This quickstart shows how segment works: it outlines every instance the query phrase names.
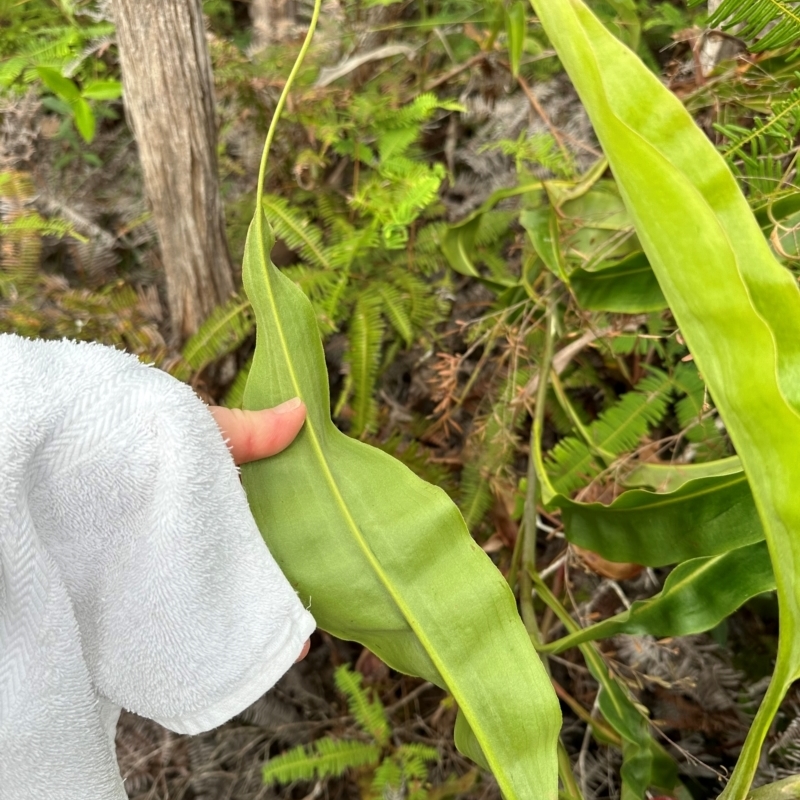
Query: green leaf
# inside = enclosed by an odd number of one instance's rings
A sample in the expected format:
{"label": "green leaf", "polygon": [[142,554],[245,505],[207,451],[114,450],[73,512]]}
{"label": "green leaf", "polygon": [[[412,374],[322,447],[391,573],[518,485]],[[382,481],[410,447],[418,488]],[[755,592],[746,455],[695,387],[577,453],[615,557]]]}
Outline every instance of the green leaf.
{"label": "green leaf", "polygon": [[610,505],[577,502],[557,494],[548,505],[561,508],[566,538],[572,543],[598,553],[610,561],[639,564],[656,567],[704,556],[718,555],[732,549],[756,542],[765,538],[747,480],[741,471],[735,474],[689,480],[675,491],[663,494],[637,489],[624,492]]}
{"label": "green leaf", "polygon": [[635,601],[627,611],[550,643],[542,650],[557,653],[582,643],[621,634],[647,634],[657,637],[685,636],[710,630],[731,614],[745,602],[755,596],[775,589],[775,580],[766,546],[763,541],[708,558],[692,559],[681,564],[670,573],[661,592],[647,600]]}
{"label": "green leaf", "polygon": [[442,251],[453,270],[467,276],[479,278],[480,274],[472,259],[475,239],[480,223],[480,217],[472,217],[465,221],[447,229],[442,240]]}
{"label": "green leaf", "polygon": [[[598,707],[608,723],[621,737],[622,743],[623,764],[621,769],[622,787],[622,800],[643,800],[649,787],[655,787],[672,792],[681,797],[688,797],[677,776],[677,768],[674,761],[652,737],[649,722],[641,707],[634,702],[628,689],[611,674],[602,656],[592,642],[577,643],[591,674],[600,685],[600,691],[597,698]],[[579,635],[580,629],[538,575],[534,571],[531,575],[538,592],[546,604],[552,609],[571,635]]]}
{"label": "green leaf", "polygon": [[[301,290],[269,262],[272,241],[265,219],[258,213],[248,233],[242,277],[257,318],[256,352],[245,395],[245,408],[269,407],[299,395],[309,408],[305,425],[294,443],[279,455],[242,467],[243,482],[255,517],[273,555],[324,631],[364,644],[394,669],[425,678],[451,691],[460,709],[457,742],[471,757],[489,764],[507,800],[555,800],[557,793],[556,739],[560,723],[558,706],[548,678],[517,613],[515,601],[502,575],[472,540],[457,509],[442,490],[422,481],[397,460],[341,433],[331,422],[327,371],[313,310]],[[498,670],[498,653],[503,653],[503,670]]]}
{"label": "green leaf", "polygon": [[738,457],[735,456],[711,462],[683,464],[677,464],[644,462],[635,467],[624,479],[624,484],[628,487],[649,487],[658,492],[663,493],[673,492],[691,480],[700,478],[726,476],[742,472],[741,462]]}
{"label": "green leaf", "polygon": [[793,276],[775,260],[747,203],[720,154],[674,95],[628,50],[610,35],[580,0],[533,0],[540,20],[582,98],[635,223],[637,234],[735,447],[750,482],[775,571],[780,613],[780,636],[775,672],[730,781],[722,795],[725,800],[745,800],[756,769],[764,739],[785,692],[800,673],[800,506],[797,500],[800,472],[797,444],[800,439],[800,292]]}
{"label": "green leaf", "polygon": [[524,227],[537,254],[548,268],[552,272],[564,282],[568,283],[562,258],[558,220],[555,209],[551,207],[523,211],[520,217],[520,223]]}
{"label": "green leaf", "polygon": [[632,255],[615,264],[602,266],[591,271],[581,268],[574,270],[570,276],[570,286],[580,306],[585,310],[635,314],[660,310],[667,307],[666,301],[646,256],[640,252]]}
{"label": "green leaf", "polygon": [[748,800],[796,800],[800,795],[800,776],[795,775],[779,781],[762,786],[752,791],[748,796]]}
{"label": "green leaf", "polygon": [[85,99],[106,100],[115,100],[122,96],[122,82],[114,80],[93,80],[86,83],[83,87],[81,94]]}
{"label": "green leaf", "polygon": [[80,99],[80,92],[76,84],[70,79],[65,77],[57,70],[49,67],[39,66],[36,71],[42,81],[49,90],[59,97],[72,104]]}
{"label": "green leaf", "polygon": [[80,96],[77,99],[70,101],[76,127],[81,136],[87,143],[91,143],[94,139],[96,127],[96,118],[88,102]]}
{"label": "green leaf", "polygon": [[452,269],[467,276],[480,278],[480,273],[473,261],[473,253],[480,230],[482,218],[502,200],[542,189],[543,185],[541,181],[536,181],[507,189],[495,190],[479,208],[462,220],[446,229],[441,242],[441,248]]}
{"label": "green leaf", "polygon": [[505,21],[508,44],[509,59],[514,77],[518,77],[521,58],[523,50],[527,25],[526,14],[526,3],[522,0],[517,0],[506,11]]}

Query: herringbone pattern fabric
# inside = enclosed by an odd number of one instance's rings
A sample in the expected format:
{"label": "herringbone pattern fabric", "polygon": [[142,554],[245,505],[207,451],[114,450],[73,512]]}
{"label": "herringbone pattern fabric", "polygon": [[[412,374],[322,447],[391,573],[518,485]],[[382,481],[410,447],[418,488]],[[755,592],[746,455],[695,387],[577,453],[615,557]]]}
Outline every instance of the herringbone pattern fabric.
{"label": "herringbone pattern fabric", "polygon": [[182,732],[194,733],[214,727],[245,708],[271,686],[292,663],[314,625],[268,553],[251,516],[232,461],[211,416],[188,387],[122,353],[101,346],[60,342],[36,342],[0,335],[0,800],[122,800],[125,796],[113,752],[113,733],[121,706]]}

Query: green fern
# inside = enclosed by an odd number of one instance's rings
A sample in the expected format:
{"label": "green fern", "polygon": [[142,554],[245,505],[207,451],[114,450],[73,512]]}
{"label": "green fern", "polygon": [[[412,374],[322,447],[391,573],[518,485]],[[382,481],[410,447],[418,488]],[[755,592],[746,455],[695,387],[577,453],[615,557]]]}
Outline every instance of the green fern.
{"label": "green fern", "polygon": [[428,776],[428,764],[439,760],[438,750],[418,743],[403,744],[393,748],[390,739],[391,731],[384,707],[378,698],[372,700],[362,685],[362,675],[352,671],[348,665],[341,665],[334,673],[335,684],[345,697],[350,711],[356,723],[373,741],[367,742],[334,739],[328,736],[308,746],[299,746],[270,760],[262,769],[264,783],[287,783],[297,780],[310,780],[343,775],[348,769],[372,770],[371,779],[367,785],[373,789],[367,796],[377,799],[394,796],[397,791],[404,797],[414,797],[418,800],[425,800],[427,793],[425,786]]}
{"label": "green fern", "polygon": [[275,196],[266,194],[263,199],[265,213],[277,236],[283,239],[290,248],[299,252],[307,264],[311,265],[319,269],[330,270],[334,269],[323,244],[322,232],[306,218],[294,211],[284,199]]}
{"label": "green fern", "polygon": [[371,700],[362,685],[362,674],[352,671],[346,664],[337,668],[334,674],[334,681],[340,692],[345,695],[349,709],[357,724],[372,737],[375,742],[381,746],[385,746],[389,742],[390,730],[389,723],[383,706],[379,699]]}
{"label": "green fern", "polygon": [[569,436],[562,440],[548,453],[545,463],[554,487],[559,493],[568,494],[586,484],[599,474],[608,465],[606,459],[634,449],[647,431],[662,420],[668,408],[672,383],[669,377],[654,370],[652,374],[640,381],[635,390],[628,392],[616,403],[601,413],[599,417],[586,428],[591,444],[575,436]]}
{"label": "green fern", "polygon": [[379,797],[396,796],[390,793],[393,789],[398,797],[423,799],[429,796],[423,785],[429,773],[429,763],[439,761],[439,754],[436,749],[419,743],[402,744],[393,755],[382,762],[376,770],[372,783],[372,789]]}
{"label": "green fern", "polygon": [[[751,49],[756,52],[792,46],[800,39],[800,11],[795,3],[784,0],[724,0],[709,20],[710,27],[722,25],[728,30],[735,29],[738,36],[751,41],[755,39],[772,23],[776,23],[774,27],[763,35],[763,37],[753,44]],[[691,0],[690,5],[696,5],[704,0]]]}
{"label": "green fern", "polygon": [[[772,101],[769,117],[755,117],[751,128],[736,124],[715,125],[715,129],[725,137],[726,141],[723,146],[723,153],[732,170],[749,190],[751,203],[776,192],[783,182],[785,170],[800,130],[800,88],[791,91],[784,99]],[[800,82],[800,74],[795,78]]]}
{"label": "green fern", "polygon": [[234,380],[231,384],[223,400],[223,405],[229,408],[240,408],[243,406],[244,394],[247,382],[254,358],[251,356],[237,374]]}
{"label": "green fern", "polygon": [[533,166],[543,167],[558,177],[566,179],[574,178],[576,170],[574,162],[570,155],[559,147],[553,135],[546,132],[530,135],[524,129],[516,140],[505,139],[490,143],[480,148],[479,152],[498,150],[504,154],[514,158],[517,173],[523,176],[526,171],[526,167]]}
{"label": "green fern", "polygon": [[383,302],[383,309],[395,330],[407,346],[411,346],[413,339],[413,330],[409,313],[408,298],[403,296],[399,288],[395,285],[383,282],[375,289]]}
{"label": "green fern", "polygon": [[364,742],[323,738],[308,746],[299,746],[281,755],[269,760],[262,769],[262,776],[264,783],[288,783],[298,780],[310,780],[343,775],[348,770],[374,765],[379,762],[381,750],[377,744]]}
{"label": "green fern", "polygon": [[381,346],[385,330],[385,324],[381,315],[380,297],[371,293],[360,296],[355,307],[349,329],[349,346],[344,359],[349,368],[352,379],[353,408],[352,431],[353,436],[360,436],[372,430],[377,412],[377,406],[373,396],[380,363]]}
{"label": "green fern", "polygon": [[343,361],[348,373],[334,412],[336,416],[349,405],[350,432],[357,437],[370,434],[376,423],[375,389],[380,372],[399,347],[411,347],[422,337],[428,339],[446,310],[445,293],[434,294],[426,278],[440,274],[443,263],[435,228],[442,223],[432,223],[445,170],[441,164],[430,165],[418,158],[417,145],[424,125],[438,109],[451,110],[461,107],[426,92],[398,110],[395,99],[380,93],[369,92],[356,94],[345,110],[315,104],[307,122],[312,125],[322,150],[304,155],[305,163],[327,164],[332,151],[360,163],[352,191],[344,198],[324,190],[307,197],[302,207],[270,194],[264,197],[264,211],[278,237],[296,254],[297,262],[284,270],[298,284],[312,302],[323,337],[342,330],[350,342]]}
{"label": "green fern", "polygon": [[[46,27],[32,27],[29,31],[23,22],[24,17],[17,11],[16,24],[25,29],[24,35],[18,35],[12,47],[4,43],[0,44],[0,50],[5,50],[8,56],[0,61],[0,87],[8,88],[18,84],[22,89],[25,85],[40,80],[35,70],[41,66],[53,68],[70,77],[79,75],[84,62],[106,42],[111,43],[115,27],[107,22],[83,25],[74,22]],[[5,35],[10,40],[14,38],[13,27]],[[34,4],[16,3],[17,7]]]}
{"label": "green fern", "polygon": [[678,365],[673,378],[674,388],[684,395],[675,403],[675,412],[680,426],[687,441],[691,444],[695,461],[707,461],[721,459],[730,454],[730,449],[726,438],[717,426],[715,417],[708,415],[710,404],[705,384],[693,363],[683,363]]}
{"label": "green fern", "polygon": [[182,351],[182,357],[195,373],[199,373],[210,364],[226,355],[235,351],[254,331],[255,321],[250,303],[246,298],[237,296],[215,309],[204,321],[198,330],[186,343]]}

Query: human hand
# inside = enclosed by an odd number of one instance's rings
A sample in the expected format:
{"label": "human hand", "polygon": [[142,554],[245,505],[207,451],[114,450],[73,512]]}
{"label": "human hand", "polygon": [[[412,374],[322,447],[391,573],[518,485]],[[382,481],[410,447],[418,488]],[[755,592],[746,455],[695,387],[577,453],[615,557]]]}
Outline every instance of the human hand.
{"label": "human hand", "polygon": [[306,414],[306,408],[300,398],[293,398],[276,407],[259,411],[250,411],[211,406],[210,410],[227,443],[236,464],[238,465],[277,454],[287,447],[294,439],[302,427]]}
{"label": "human hand", "polygon": [[[306,417],[306,407],[299,398],[293,398],[274,408],[257,411],[249,411],[219,407],[209,407],[211,412],[227,443],[236,464],[238,465],[277,454],[287,447],[295,438],[301,429]],[[310,642],[307,641],[297,661],[303,660],[309,650]]]}

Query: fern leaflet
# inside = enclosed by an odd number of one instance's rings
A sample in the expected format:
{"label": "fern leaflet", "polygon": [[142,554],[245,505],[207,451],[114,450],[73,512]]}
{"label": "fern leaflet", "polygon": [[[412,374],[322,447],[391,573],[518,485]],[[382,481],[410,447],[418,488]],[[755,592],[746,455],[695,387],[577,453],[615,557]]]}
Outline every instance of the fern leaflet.
{"label": "fern leaflet", "polygon": [[235,297],[226,303],[216,308],[202,324],[199,329],[187,342],[182,351],[183,358],[197,374],[214,361],[236,350],[253,331],[255,322],[250,303],[245,297]]}
{"label": "fern leaflet", "polygon": [[[711,26],[723,25],[727,29],[741,25],[736,34],[744,39],[753,40],[767,28],[770,23],[778,23],[751,47],[754,53],[793,45],[800,37],[800,12],[795,4],[784,0],[724,0],[708,21]],[[700,1],[694,0],[693,4]]]}
{"label": "fern leaflet", "polygon": [[384,746],[388,743],[390,732],[389,723],[382,703],[378,700],[370,701],[366,691],[362,686],[362,677],[359,673],[353,672],[346,663],[335,670],[334,678],[336,686],[346,697],[349,709],[356,721],[379,745]]}
{"label": "fern leaflet", "polygon": [[344,359],[350,368],[353,396],[352,406],[354,411],[352,430],[353,435],[360,436],[371,430],[374,424],[377,411],[373,395],[379,369],[381,347],[386,324],[381,315],[381,305],[379,296],[372,294],[364,294],[357,300],[349,330],[349,347]]}
{"label": "fern leaflet", "polygon": [[262,770],[262,778],[265,783],[281,782],[286,783],[298,780],[309,780],[342,775],[346,770],[376,764],[380,757],[380,749],[377,744],[354,741],[339,741],[328,738],[323,738],[307,747],[301,745],[281,755],[269,760]]}
{"label": "fern leaflet", "polygon": [[282,238],[289,247],[300,252],[306,262],[324,270],[332,270],[333,266],[327,255],[323,244],[321,231],[307,219],[291,208],[286,201],[279,197],[265,194],[263,200],[263,204],[266,215],[276,234]]}
{"label": "fern leaflet", "polygon": [[672,384],[669,377],[655,370],[651,375],[640,381],[635,390],[627,393],[616,403],[602,413],[587,429],[591,445],[572,435],[562,440],[551,450],[546,459],[546,464],[554,487],[559,493],[567,494],[584,485],[599,474],[606,465],[600,454],[607,454],[612,457],[633,449],[648,429],[661,421],[667,410]]}

